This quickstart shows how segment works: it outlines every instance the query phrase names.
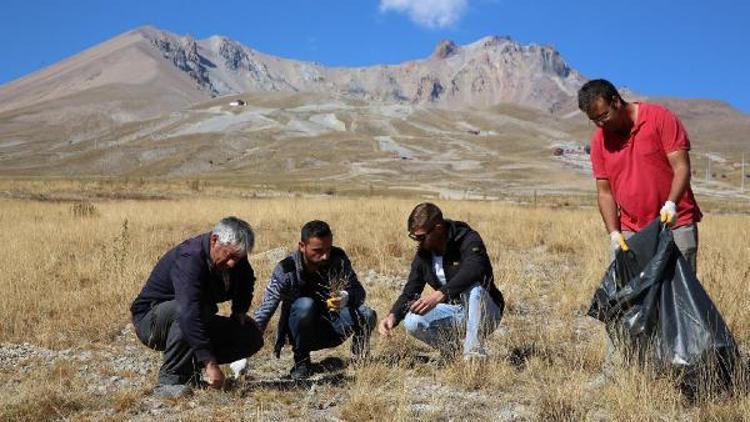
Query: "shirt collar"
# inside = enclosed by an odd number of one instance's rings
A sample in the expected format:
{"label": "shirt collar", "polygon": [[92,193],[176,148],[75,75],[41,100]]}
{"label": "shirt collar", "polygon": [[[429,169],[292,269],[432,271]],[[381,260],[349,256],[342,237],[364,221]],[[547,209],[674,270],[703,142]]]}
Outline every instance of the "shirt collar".
{"label": "shirt collar", "polygon": [[640,102],[633,102],[633,104],[637,104],[638,108],[637,119],[634,125],[631,129],[630,134],[631,136],[635,135],[646,122],[644,115],[647,107],[644,107],[644,104]]}
{"label": "shirt collar", "polygon": [[205,261],[209,269],[213,274],[214,270],[214,265],[211,259],[210,252],[210,242],[211,232],[206,233],[202,236],[201,243],[201,249],[205,257]]}
{"label": "shirt collar", "polygon": [[297,249],[292,255],[294,263],[295,263],[295,271],[296,271],[298,275],[302,275],[304,273],[304,269],[302,252],[298,249]]}

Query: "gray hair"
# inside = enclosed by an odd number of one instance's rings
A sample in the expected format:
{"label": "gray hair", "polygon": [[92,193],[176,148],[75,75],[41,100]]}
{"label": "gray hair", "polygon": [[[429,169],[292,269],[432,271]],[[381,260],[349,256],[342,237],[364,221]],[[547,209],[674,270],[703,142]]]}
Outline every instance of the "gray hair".
{"label": "gray hair", "polygon": [[231,245],[237,248],[238,251],[246,253],[254,247],[255,235],[250,225],[245,221],[234,216],[230,216],[221,219],[214,228],[212,234],[218,235],[218,242],[222,245]]}

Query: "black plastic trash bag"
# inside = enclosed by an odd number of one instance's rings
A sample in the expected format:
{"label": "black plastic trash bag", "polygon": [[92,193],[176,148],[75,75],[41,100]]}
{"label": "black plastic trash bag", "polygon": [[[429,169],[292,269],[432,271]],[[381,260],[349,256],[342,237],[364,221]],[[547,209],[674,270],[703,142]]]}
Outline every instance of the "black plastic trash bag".
{"label": "black plastic trash bag", "polygon": [[587,315],[604,322],[614,344],[622,346],[635,356],[640,364],[648,363],[658,370],[674,369],[680,372],[691,388],[699,388],[696,383],[720,383],[722,388],[727,387],[738,355],[734,339],[719,312],[699,282],[693,270],[674,244],[672,231],[657,220],[627,240],[630,251],[618,251],[595,293]]}

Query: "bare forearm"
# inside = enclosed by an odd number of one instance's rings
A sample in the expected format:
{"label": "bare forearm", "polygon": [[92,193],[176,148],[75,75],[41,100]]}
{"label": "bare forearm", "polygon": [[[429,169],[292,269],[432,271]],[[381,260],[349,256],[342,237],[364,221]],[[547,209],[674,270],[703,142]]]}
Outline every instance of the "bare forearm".
{"label": "bare forearm", "polygon": [[690,169],[689,165],[682,164],[673,168],[674,172],[669,195],[668,200],[677,204],[689,185],[690,181]]}
{"label": "bare forearm", "polygon": [[611,193],[600,192],[598,195],[598,202],[599,210],[608,233],[615,231],[620,231],[620,227],[618,215],[618,209],[615,200]]}
{"label": "bare forearm", "polygon": [[667,158],[671,167],[673,172],[673,176],[668,200],[677,204],[690,184],[690,176],[691,166],[688,151],[684,150],[677,150],[667,154]]}

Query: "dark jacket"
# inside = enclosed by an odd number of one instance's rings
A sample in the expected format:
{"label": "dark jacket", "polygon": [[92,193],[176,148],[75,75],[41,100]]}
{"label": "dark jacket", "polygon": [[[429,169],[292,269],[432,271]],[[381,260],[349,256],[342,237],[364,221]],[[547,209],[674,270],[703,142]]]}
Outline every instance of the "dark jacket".
{"label": "dark jacket", "polygon": [[[274,350],[275,355],[279,357],[281,350],[290,334],[288,320],[292,303],[300,297],[304,296],[308,286],[305,277],[302,253],[298,250],[277,264],[265,291],[263,301],[254,314],[254,319],[261,330],[265,330],[268,323],[275,312],[280,302],[282,303],[282,309],[277,328]],[[321,275],[328,283],[332,277],[338,277],[346,280],[346,286],[343,290],[347,291],[349,295],[347,307],[351,309],[356,309],[364,303],[366,294],[353,269],[351,263],[344,250],[333,246],[331,253],[329,271]]]}
{"label": "dark jacket", "polygon": [[217,303],[232,299],[232,313],[246,313],[251,303],[255,279],[254,271],[246,258],[237,262],[234,268],[223,271],[216,271],[210,261],[209,248],[210,233],[206,233],[187,240],[170,250],[159,260],[142,290],[133,302],[130,308],[134,321],[139,321],[155,304],[176,299],[179,313],[178,321],[185,337],[193,349],[198,359],[204,362],[215,359],[208,333],[208,325],[209,317],[218,311]]}
{"label": "dark jacket", "polygon": [[503,296],[494,284],[493,270],[483,240],[467,223],[445,219],[448,229],[448,240],[443,259],[443,263],[446,279],[446,283],[443,287],[437,277],[432,264],[432,252],[419,250],[412,261],[410,273],[402,293],[390,310],[395,316],[398,323],[405,317],[412,302],[420,297],[427,283],[434,289],[442,291],[447,297],[448,303],[460,303],[460,295],[478,281],[488,292],[493,300],[502,311],[504,304]]}

